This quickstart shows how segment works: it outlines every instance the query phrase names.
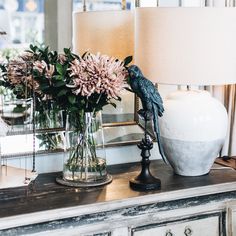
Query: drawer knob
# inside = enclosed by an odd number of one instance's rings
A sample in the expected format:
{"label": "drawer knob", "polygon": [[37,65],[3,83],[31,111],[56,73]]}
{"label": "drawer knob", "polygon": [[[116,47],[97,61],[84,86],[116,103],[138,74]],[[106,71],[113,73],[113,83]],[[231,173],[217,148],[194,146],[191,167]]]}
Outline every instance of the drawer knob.
{"label": "drawer knob", "polygon": [[184,232],[185,236],[192,236],[193,235],[193,231],[190,227],[186,227]]}
{"label": "drawer knob", "polygon": [[174,234],[170,231],[172,230],[167,230],[166,234],[164,235],[167,236],[174,236]]}

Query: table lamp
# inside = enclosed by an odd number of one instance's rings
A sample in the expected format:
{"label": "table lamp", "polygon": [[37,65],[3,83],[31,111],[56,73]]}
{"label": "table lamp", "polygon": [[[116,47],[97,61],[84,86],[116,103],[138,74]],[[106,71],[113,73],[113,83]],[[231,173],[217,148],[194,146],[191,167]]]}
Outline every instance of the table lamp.
{"label": "table lamp", "polygon": [[[142,70],[144,75],[150,80],[159,84],[180,85],[221,85],[236,83],[236,8],[137,8],[136,13],[135,46],[135,62]],[[176,174],[187,176],[197,176],[207,174],[224,144],[224,140],[227,132],[228,123],[227,112],[223,105],[206,91],[200,90],[179,90],[168,95],[164,101],[164,105],[165,111],[163,116],[160,120],[160,131],[162,144],[165,155]]]}
{"label": "table lamp", "polygon": [[134,51],[134,15],[133,11],[124,10],[120,11],[107,11],[85,12],[78,12],[74,13],[73,32],[74,32],[73,39],[73,48],[74,52],[82,55],[86,51],[88,51],[95,54],[99,52],[102,54],[104,54],[118,58],[122,60],[129,55],[133,55]]}

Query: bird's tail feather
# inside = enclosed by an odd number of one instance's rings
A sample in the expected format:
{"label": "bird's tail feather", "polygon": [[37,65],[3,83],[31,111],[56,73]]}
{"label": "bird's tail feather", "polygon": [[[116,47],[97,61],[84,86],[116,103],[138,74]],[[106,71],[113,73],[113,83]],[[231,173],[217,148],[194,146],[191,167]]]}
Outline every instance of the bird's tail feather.
{"label": "bird's tail feather", "polygon": [[170,164],[169,163],[166,157],[165,156],[163,148],[161,143],[160,132],[158,120],[158,110],[156,104],[153,104],[153,119],[154,127],[154,131],[156,135],[157,142],[158,144],[159,152],[163,160],[166,164]]}

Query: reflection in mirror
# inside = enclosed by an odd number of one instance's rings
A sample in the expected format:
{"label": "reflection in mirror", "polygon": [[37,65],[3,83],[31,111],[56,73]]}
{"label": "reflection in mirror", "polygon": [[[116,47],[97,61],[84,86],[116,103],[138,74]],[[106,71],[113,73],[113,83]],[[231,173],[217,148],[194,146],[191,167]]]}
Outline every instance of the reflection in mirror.
{"label": "reflection in mirror", "polygon": [[10,130],[19,130],[19,126],[21,126],[23,130],[27,128],[28,129],[30,129],[30,125],[32,122],[32,99],[30,98],[28,99],[20,99],[16,100],[14,99],[10,101],[6,101],[4,100],[2,108],[2,114],[1,116],[4,121],[10,126]]}
{"label": "reflection in mirror", "polygon": [[[136,144],[142,139],[143,135],[143,130],[141,127],[134,125],[126,125],[128,126],[123,126],[105,127],[104,130],[105,146],[110,147],[119,145],[123,145]],[[18,133],[14,133],[15,135],[8,136],[1,139],[1,154],[3,158],[10,157],[23,156],[32,155],[34,151],[33,143],[34,141],[34,137],[32,133],[23,134]],[[52,153],[59,152],[63,152],[64,148],[64,131],[59,131],[57,132],[44,132],[36,134],[35,145],[35,150],[37,154]],[[14,148],[12,147],[14,143]]]}
{"label": "reflection in mirror", "polygon": [[[32,133],[30,134],[19,134],[2,138],[1,139],[1,154],[3,158],[10,157],[23,156],[32,155],[34,151],[34,146],[32,145],[34,141],[34,138]],[[63,151],[63,135],[65,135],[61,132],[53,132],[51,133],[44,133],[38,134],[36,135],[35,144],[35,151],[40,154],[51,152],[54,152]],[[13,145],[14,143],[14,147],[13,149]]]}
{"label": "reflection in mirror", "polygon": [[116,102],[117,107],[115,108],[109,105],[104,107],[102,114],[103,123],[108,125],[112,123],[130,123],[134,122],[134,98],[135,98],[133,93],[124,90],[121,95],[122,100],[120,102]]}
{"label": "reflection in mirror", "polygon": [[124,126],[106,127],[104,128],[105,144],[107,146],[123,145],[126,144],[126,145],[131,144],[137,144],[143,137],[143,130],[140,126],[136,125],[126,125],[128,126]]}

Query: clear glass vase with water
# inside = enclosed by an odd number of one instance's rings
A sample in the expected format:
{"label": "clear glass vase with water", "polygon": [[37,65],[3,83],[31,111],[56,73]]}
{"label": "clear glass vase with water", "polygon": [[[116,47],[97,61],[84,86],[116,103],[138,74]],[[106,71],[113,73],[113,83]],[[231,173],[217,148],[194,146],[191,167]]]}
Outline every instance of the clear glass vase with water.
{"label": "clear glass vase with water", "polygon": [[74,115],[67,117],[66,125],[65,138],[65,155],[64,159],[63,180],[75,183],[79,186],[82,185],[86,186],[95,185],[101,183],[106,182],[108,177],[106,161],[106,155],[104,145],[104,138],[102,125],[101,112],[85,112],[75,119]]}

